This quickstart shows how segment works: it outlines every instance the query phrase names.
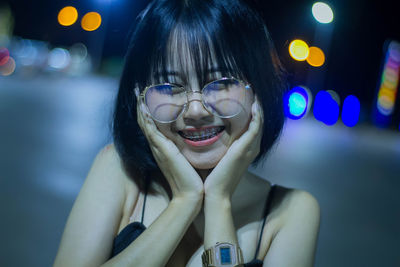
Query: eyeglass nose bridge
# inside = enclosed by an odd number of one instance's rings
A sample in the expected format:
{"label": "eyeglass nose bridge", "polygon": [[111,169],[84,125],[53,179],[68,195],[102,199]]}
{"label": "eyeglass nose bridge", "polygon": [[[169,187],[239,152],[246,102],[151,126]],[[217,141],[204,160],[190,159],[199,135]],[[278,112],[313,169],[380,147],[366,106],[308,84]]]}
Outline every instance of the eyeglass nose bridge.
{"label": "eyeglass nose bridge", "polygon": [[[204,101],[203,96],[203,92],[201,91],[192,91],[190,90],[186,92],[187,97],[187,101],[185,105],[184,109],[182,113],[182,115],[188,111],[190,103],[194,101],[199,101],[204,109],[211,115],[213,115],[213,114],[207,107]],[[194,95],[192,94],[200,94],[200,99],[190,99],[190,95]]]}

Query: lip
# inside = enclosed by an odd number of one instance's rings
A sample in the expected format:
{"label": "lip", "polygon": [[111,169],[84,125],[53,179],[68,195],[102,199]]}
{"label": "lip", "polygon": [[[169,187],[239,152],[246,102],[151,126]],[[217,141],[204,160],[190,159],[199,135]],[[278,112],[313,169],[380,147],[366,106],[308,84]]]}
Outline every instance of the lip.
{"label": "lip", "polygon": [[[184,142],[192,146],[197,147],[202,147],[211,145],[219,140],[219,139],[225,130],[224,130],[220,132],[220,133],[213,137],[212,138],[200,141],[192,141],[188,139],[184,138],[181,136]],[[203,129],[205,128],[200,128]],[[198,130],[197,128],[196,130]]]}

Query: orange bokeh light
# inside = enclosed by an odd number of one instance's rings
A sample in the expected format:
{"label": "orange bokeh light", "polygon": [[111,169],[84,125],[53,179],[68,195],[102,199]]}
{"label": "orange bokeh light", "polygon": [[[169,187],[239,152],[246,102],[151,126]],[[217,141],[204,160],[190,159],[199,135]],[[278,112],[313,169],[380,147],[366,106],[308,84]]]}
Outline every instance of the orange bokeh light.
{"label": "orange bokeh light", "polygon": [[85,14],[83,18],[82,17],[81,25],[84,30],[89,31],[93,31],[99,28],[101,24],[101,17],[99,13],[95,12],[90,12],[86,14]]}
{"label": "orange bokeh light", "polygon": [[71,6],[67,6],[60,10],[59,14],[58,15],[58,21],[61,25],[65,26],[69,26],[73,24],[77,21],[78,17],[78,13],[76,8]]}
{"label": "orange bokeh light", "polygon": [[309,54],[306,60],[310,65],[315,67],[319,67],[323,65],[325,61],[325,56],[323,52],[320,48],[314,46],[309,48]]}

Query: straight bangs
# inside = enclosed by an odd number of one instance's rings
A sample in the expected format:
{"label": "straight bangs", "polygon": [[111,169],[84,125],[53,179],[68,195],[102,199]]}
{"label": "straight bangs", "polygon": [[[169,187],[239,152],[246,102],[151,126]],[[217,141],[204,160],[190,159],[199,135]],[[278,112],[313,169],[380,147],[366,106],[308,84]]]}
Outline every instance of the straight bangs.
{"label": "straight bangs", "polygon": [[[168,13],[171,17],[163,17],[159,23],[153,40],[152,47],[151,52],[147,55],[149,59],[149,67],[145,84],[139,86],[142,91],[149,84],[168,82],[176,82],[173,77],[179,75],[182,82],[187,83],[191,74],[197,78],[199,89],[211,80],[217,78],[216,73],[220,73],[223,77],[235,77],[246,81],[245,76],[236,62],[236,57],[241,54],[235,52],[240,50],[240,42],[237,42],[238,36],[227,36],[227,32],[218,18],[224,14],[215,14],[215,10],[205,9],[205,5],[193,5],[182,9],[179,13],[175,8],[176,14]],[[179,69],[184,73],[174,73]],[[236,40],[236,42],[231,42],[228,40]]]}

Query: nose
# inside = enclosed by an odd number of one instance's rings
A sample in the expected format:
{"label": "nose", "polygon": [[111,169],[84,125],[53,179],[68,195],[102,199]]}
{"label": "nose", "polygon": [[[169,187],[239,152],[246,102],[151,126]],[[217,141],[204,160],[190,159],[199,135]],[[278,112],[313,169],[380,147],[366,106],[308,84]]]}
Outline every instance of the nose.
{"label": "nose", "polygon": [[202,97],[201,92],[197,91],[190,91],[188,97],[188,106],[185,113],[183,114],[183,118],[186,119],[199,120],[204,119],[207,117],[213,116],[213,114],[209,112],[208,111],[203,105],[202,102]]}

